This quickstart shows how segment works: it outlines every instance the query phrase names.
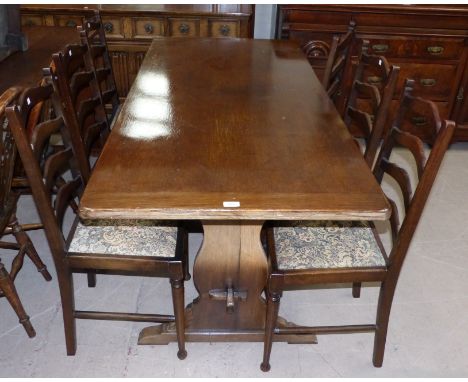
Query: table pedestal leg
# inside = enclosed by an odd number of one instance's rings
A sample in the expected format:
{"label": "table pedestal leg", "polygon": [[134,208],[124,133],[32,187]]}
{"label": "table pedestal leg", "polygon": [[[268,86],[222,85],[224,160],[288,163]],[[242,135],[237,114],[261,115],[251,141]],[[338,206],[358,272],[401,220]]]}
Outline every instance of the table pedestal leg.
{"label": "table pedestal leg", "polygon": [[[262,293],[267,281],[268,265],[266,255],[261,244],[260,237],[263,221],[203,221],[204,239],[194,264],[193,279],[199,295],[186,309],[186,341],[212,342],[217,341],[263,341],[266,306]],[[165,344],[175,341],[175,327],[172,323],[149,327],[142,330],[139,337],[138,344]],[[316,337],[312,335],[306,336],[283,335],[275,336],[275,340],[287,341],[291,343],[316,343]],[[295,325],[280,319],[279,324],[283,326]]]}

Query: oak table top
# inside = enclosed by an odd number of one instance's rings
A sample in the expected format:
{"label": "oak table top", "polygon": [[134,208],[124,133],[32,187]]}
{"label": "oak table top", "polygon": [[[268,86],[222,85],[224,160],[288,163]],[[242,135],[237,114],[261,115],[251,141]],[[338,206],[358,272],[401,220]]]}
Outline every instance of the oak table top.
{"label": "oak table top", "polygon": [[389,217],[389,205],[343,123],[298,46],[288,41],[233,39],[161,39],[153,41],[137,77],[94,170],[80,205],[80,217],[87,219],[107,218],[148,219],[221,219],[227,220],[328,219],[383,220]]}

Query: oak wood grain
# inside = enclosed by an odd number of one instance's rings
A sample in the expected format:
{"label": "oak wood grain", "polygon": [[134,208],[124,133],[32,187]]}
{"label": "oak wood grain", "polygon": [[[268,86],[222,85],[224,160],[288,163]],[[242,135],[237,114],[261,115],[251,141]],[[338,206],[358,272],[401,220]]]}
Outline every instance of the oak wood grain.
{"label": "oak wood grain", "polygon": [[[364,219],[383,220],[388,217],[389,207],[380,189],[339,116],[296,43],[285,41],[252,40],[168,39],[162,38],[154,40],[96,166],[81,203],[80,214],[82,218],[202,219],[241,220],[290,219]],[[223,207],[223,201],[239,201],[239,208]]]}

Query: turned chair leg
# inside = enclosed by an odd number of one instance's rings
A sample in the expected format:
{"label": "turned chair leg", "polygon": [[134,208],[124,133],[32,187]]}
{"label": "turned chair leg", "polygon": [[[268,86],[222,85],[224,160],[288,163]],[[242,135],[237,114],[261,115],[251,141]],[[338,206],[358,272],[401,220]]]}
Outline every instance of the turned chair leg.
{"label": "turned chair leg", "polygon": [[383,363],[387,333],[390,313],[395,289],[396,285],[388,285],[384,282],[381,286],[377,310],[376,330],[374,340],[373,365],[376,367],[381,367]]}
{"label": "turned chair leg", "polygon": [[353,283],[352,288],[352,296],[355,298],[360,298],[361,288],[361,283],[359,282],[355,282],[357,283]]}
{"label": "turned chair leg", "polygon": [[27,334],[30,338],[35,337],[36,333],[31,323],[30,322],[29,317],[26,313],[24,309],[17,293],[16,289],[10,276],[4,267],[4,265],[0,262],[0,289],[11,305],[18,317],[20,322],[23,326]]}
{"label": "turned chair leg", "polygon": [[184,298],[184,287],[183,280],[178,280],[170,279],[171,284],[173,303],[177,337],[178,345],[179,349],[177,355],[180,360],[187,358],[187,353],[185,347],[185,317],[184,313],[185,309]]}
{"label": "turned chair leg", "polygon": [[281,295],[277,293],[269,293],[267,299],[267,308],[265,328],[264,346],[264,350],[263,361],[261,364],[260,369],[264,372],[268,372],[271,367],[269,362],[272,346],[274,330],[277,322],[278,314],[279,310],[279,306]]}

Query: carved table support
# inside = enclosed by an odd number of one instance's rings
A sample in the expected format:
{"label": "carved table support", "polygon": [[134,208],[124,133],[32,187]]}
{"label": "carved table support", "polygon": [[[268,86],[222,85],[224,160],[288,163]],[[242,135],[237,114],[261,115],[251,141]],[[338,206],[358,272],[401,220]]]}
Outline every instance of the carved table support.
{"label": "carved table support", "polygon": [[[260,235],[263,221],[203,221],[204,239],[194,264],[193,279],[199,295],[186,309],[186,340],[203,342],[220,341],[263,341],[266,307],[262,294],[266,284],[268,267],[267,258],[260,241]],[[176,340],[174,324],[170,323],[149,327],[141,331],[138,344],[166,344]],[[292,335],[275,336],[275,340],[287,341],[293,343],[316,343],[316,337],[312,335],[299,339]],[[280,319],[281,327],[294,325]]]}

